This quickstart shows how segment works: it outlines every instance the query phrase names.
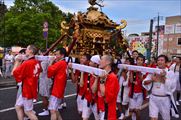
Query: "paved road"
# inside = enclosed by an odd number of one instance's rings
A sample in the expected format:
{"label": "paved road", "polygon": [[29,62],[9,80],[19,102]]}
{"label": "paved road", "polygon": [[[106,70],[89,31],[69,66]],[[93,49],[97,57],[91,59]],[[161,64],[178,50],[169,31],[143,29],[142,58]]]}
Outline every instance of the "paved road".
{"label": "paved road", "polygon": [[[14,105],[17,91],[15,86],[10,87],[0,88],[0,120],[17,120],[16,113],[14,109]],[[73,84],[69,81],[68,80],[65,94],[66,98],[67,108],[63,110],[60,111],[61,114],[64,120],[81,120],[80,116],[78,114],[76,109],[75,92],[75,88]],[[34,109],[37,113],[41,112],[42,108],[41,100],[40,97],[38,101],[35,105]],[[149,120],[148,113],[148,108],[147,108],[142,111],[141,120]],[[50,120],[50,116],[45,116],[47,117],[39,117],[39,120]],[[181,115],[181,107],[179,107],[180,117]],[[94,120],[92,115],[90,119],[90,120]],[[171,119],[174,120],[181,120],[179,119]],[[130,119],[129,117],[128,120]],[[160,118],[159,120],[161,120]]]}

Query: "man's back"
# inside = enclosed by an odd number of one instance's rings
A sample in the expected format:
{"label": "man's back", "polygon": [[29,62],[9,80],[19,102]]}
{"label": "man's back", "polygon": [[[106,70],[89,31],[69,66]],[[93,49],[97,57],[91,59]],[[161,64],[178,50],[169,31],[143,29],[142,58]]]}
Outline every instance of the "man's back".
{"label": "man's back", "polygon": [[67,76],[66,72],[67,68],[67,64],[65,60],[61,60],[56,63],[48,67],[48,78],[53,78],[54,80],[53,85],[52,92],[51,94],[58,98],[63,98],[64,94],[64,92],[66,84],[66,80]]}
{"label": "man's back", "polygon": [[17,82],[21,82],[23,83],[22,90],[23,91],[22,96],[28,98],[36,98],[37,96],[37,91],[38,79],[41,71],[41,67],[39,62],[33,58],[31,58],[27,60],[22,63],[22,65],[21,65],[14,70],[13,74]]}

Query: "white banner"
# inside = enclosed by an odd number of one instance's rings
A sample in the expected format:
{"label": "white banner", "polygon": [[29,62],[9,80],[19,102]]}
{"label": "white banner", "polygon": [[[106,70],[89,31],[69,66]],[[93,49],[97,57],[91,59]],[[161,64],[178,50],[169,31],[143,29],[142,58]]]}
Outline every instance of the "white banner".
{"label": "white banner", "polygon": [[174,26],[176,25],[165,25],[165,34],[174,34]]}
{"label": "white banner", "polygon": [[181,24],[176,24],[175,27],[175,33],[181,33]]}

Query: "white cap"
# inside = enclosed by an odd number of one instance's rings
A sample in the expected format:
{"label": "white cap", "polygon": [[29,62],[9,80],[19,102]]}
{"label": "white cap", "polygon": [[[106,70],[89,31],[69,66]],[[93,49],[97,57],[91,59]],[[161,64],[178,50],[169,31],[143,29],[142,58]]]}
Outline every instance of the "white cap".
{"label": "white cap", "polygon": [[99,55],[96,55],[92,56],[90,60],[95,63],[98,64],[100,63],[100,56]]}

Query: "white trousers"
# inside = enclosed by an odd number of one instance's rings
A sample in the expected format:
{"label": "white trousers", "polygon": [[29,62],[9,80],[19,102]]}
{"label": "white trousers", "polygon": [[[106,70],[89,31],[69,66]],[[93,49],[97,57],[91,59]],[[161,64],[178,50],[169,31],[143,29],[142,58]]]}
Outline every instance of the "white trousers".
{"label": "white trousers", "polygon": [[83,100],[81,98],[83,97],[79,95],[77,97],[77,106],[78,112],[82,112],[83,106]]}
{"label": "white trousers", "polygon": [[152,95],[150,95],[149,106],[149,116],[154,118],[158,118],[158,114],[160,113],[163,119],[164,120],[170,120],[170,109],[171,105],[169,97],[160,97]]}
{"label": "white trousers", "polygon": [[97,109],[97,104],[96,103],[93,105],[90,104],[89,108],[88,105],[88,104],[86,99],[84,98],[83,103],[83,107],[82,111],[83,109],[82,114],[82,118],[84,118],[88,119],[93,112],[95,119],[95,120],[99,120],[99,117]]}

